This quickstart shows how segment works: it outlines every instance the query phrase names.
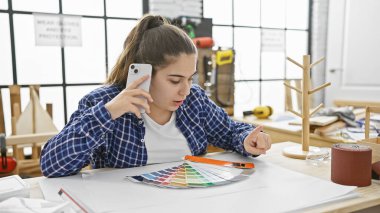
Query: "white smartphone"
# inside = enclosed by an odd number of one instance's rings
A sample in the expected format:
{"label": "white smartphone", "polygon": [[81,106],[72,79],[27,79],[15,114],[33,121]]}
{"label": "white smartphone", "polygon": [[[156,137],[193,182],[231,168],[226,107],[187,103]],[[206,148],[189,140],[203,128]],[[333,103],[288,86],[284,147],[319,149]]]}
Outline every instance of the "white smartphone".
{"label": "white smartphone", "polygon": [[[140,88],[148,92],[149,92],[151,80],[152,72],[152,68],[151,64],[140,64],[132,63],[129,67],[127,80],[126,87],[127,87],[135,81],[140,78],[146,75],[148,75],[151,77],[150,78],[146,80],[137,87]],[[145,109],[143,107],[139,107],[141,113],[145,113]],[[145,97],[141,96],[140,98],[145,99],[143,100],[147,101]]]}

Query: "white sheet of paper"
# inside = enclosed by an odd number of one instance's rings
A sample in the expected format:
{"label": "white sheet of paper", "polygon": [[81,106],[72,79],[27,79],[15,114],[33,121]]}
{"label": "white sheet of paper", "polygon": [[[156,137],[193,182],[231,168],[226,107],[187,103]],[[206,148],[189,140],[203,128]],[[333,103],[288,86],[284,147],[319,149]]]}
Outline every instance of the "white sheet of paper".
{"label": "white sheet of paper", "polygon": [[[65,178],[45,179],[40,182],[41,187],[46,199],[53,200],[60,187],[66,188],[82,201],[98,212],[112,211],[119,212],[163,212],[178,212],[179,208],[183,212],[193,212],[195,207],[199,209],[211,209],[216,212],[233,212],[253,210],[257,212],[287,212],[345,198],[357,187],[344,186],[282,168],[262,160],[245,158],[233,153],[220,154],[215,156],[214,158],[236,161],[245,161],[252,160],[255,164],[256,170],[249,178],[226,185],[207,188],[181,189],[172,189],[160,188],[132,182],[125,179],[126,175],[136,175],[170,167],[179,163],[158,164],[144,167],[95,172],[96,171]],[[357,196],[353,194],[348,197]]]}

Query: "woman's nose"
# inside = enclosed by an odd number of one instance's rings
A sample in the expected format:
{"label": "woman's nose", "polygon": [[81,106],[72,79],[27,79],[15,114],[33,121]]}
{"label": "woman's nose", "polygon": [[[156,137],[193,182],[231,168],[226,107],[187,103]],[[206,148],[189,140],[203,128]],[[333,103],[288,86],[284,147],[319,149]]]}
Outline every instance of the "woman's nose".
{"label": "woman's nose", "polygon": [[190,94],[191,82],[185,82],[180,91],[180,95],[182,95],[186,96]]}

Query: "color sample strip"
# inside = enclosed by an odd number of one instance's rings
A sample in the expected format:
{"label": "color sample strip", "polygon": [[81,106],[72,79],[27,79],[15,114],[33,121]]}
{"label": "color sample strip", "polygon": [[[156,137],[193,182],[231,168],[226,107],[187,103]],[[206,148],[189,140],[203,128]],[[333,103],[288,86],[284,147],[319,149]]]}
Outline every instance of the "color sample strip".
{"label": "color sample strip", "polygon": [[230,168],[223,167],[212,165],[207,165],[199,163],[185,162],[183,164],[173,167],[165,169],[136,176],[128,176],[127,179],[133,182],[143,183],[160,187],[171,188],[176,188],[180,189],[185,188],[200,188],[221,185],[230,183],[235,180],[239,176],[246,176],[242,174],[242,169]]}

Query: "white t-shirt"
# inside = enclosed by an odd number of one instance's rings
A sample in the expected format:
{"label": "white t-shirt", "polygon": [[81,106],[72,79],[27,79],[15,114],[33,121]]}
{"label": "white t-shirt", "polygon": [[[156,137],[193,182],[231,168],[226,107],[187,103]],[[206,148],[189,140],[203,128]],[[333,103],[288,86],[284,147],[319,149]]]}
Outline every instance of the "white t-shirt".
{"label": "white t-shirt", "polygon": [[165,124],[161,125],[157,123],[153,120],[146,114],[141,114],[144,121],[145,129],[145,135],[144,139],[148,157],[147,164],[162,163],[167,162],[180,161],[186,155],[192,155],[186,139],[179,129],[176,126],[176,114],[174,111],[169,121]]}

